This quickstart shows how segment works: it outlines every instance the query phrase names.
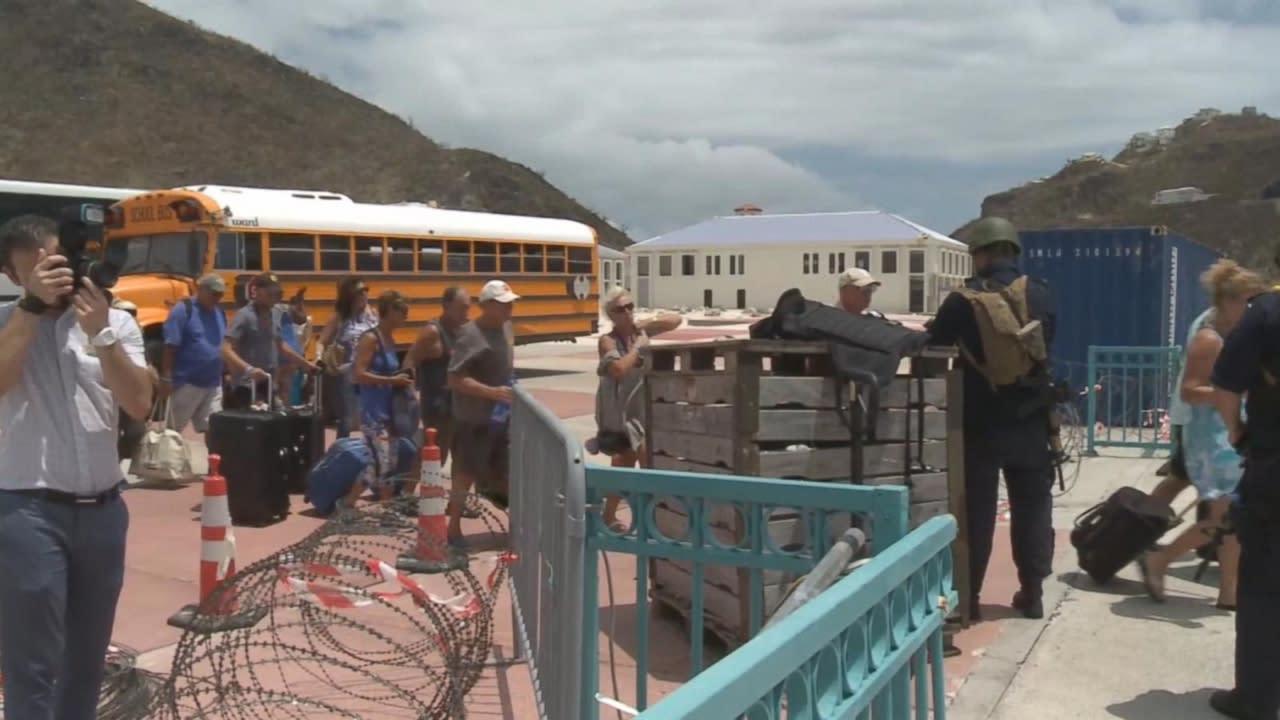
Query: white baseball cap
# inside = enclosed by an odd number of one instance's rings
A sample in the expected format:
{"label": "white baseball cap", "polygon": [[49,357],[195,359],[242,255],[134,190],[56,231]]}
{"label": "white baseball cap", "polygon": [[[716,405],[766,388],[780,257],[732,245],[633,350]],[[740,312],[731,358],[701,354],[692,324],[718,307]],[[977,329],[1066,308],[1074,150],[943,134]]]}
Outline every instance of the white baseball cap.
{"label": "white baseball cap", "polygon": [[502,303],[510,303],[520,299],[520,296],[512,291],[511,287],[506,282],[499,280],[491,280],[484,285],[479,295],[478,302],[496,301]]}
{"label": "white baseball cap", "polygon": [[854,267],[846,270],[840,274],[838,284],[840,288],[852,286],[859,288],[867,288],[877,286],[881,284],[877,279],[866,270],[858,267]]}

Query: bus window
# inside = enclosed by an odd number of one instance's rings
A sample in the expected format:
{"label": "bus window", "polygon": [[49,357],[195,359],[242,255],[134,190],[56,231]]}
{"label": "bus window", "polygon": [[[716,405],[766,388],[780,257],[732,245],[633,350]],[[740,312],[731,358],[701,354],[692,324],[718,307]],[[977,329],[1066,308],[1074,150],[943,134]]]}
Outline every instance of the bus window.
{"label": "bus window", "polygon": [[320,269],[324,271],[341,272],[351,272],[351,240],[349,236],[321,235],[319,239]]}
{"label": "bus window", "polygon": [[565,273],[565,246],[561,245],[549,245],[546,249],[546,272],[551,273]]}
{"label": "bus window", "polygon": [[569,263],[568,268],[569,273],[574,274],[592,274],[592,249],[588,247],[570,247],[568,250]]}
{"label": "bus window", "polygon": [[354,241],[355,260],[356,272],[380,272],[384,271],[383,262],[383,238],[356,237]]}
{"label": "bus window", "polygon": [[315,268],[315,237],[310,235],[279,233],[270,233],[269,238],[269,254],[270,270],[278,271],[313,272]]}
{"label": "bus window", "polygon": [[429,240],[423,239],[418,241],[418,272],[441,272],[443,268],[443,242],[439,240]]}
{"label": "bus window", "polygon": [[527,244],[523,246],[524,258],[524,264],[523,271],[527,273],[540,273],[544,272],[544,246],[536,244]]}
{"label": "bus window", "polygon": [[391,272],[414,272],[414,256],[413,239],[387,238],[387,270]]}
{"label": "bus window", "polygon": [[475,242],[473,246],[474,251],[473,272],[491,274],[497,272],[496,244],[491,242]]}
{"label": "bus window", "polygon": [[464,241],[448,241],[446,245],[446,259],[448,271],[452,273],[464,273],[471,272],[471,243]]}
{"label": "bus window", "polygon": [[500,272],[504,274],[515,273],[521,272],[520,246],[515,244],[504,243],[500,245]]}
{"label": "bus window", "polygon": [[113,239],[106,243],[104,257],[118,266],[120,275],[151,273],[169,273],[197,277],[202,274],[207,244],[207,234],[202,231],[183,231],[185,232],[160,233]]}
{"label": "bus window", "polygon": [[244,264],[243,269],[253,271],[260,271],[264,269],[263,258],[262,233],[241,233],[243,240],[243,250]]}
{"label": "bus window", "polygon": [[218,232],[217,242],[213,267],[217,269],[238,270],[244,269],[244,239],[241,233],[233,232]]}

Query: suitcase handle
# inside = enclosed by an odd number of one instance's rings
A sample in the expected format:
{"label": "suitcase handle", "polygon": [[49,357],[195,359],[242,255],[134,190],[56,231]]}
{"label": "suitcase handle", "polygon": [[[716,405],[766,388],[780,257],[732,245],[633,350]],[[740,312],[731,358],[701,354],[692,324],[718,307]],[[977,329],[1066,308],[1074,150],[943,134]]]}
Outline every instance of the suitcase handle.
{"label": "suitcase handle", "polygon": [[[273,387],[274,378],[272,373],[267,372],[267,395],[269,404],[274,396]],[[256,390],[259,383],[251,381],[249,385],[250,389],[250,405],[257,405],[257,401]]]}

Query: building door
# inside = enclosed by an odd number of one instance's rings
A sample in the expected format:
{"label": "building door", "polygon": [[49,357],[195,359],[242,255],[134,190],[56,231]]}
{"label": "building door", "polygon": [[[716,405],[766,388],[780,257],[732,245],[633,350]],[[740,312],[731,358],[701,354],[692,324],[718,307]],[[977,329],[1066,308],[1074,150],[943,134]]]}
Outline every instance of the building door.
{"label": "building door", "polygon": [[713,291],[710,289],[704,289],[703,298],[703,306],[709,308],[714,307],[713,298]]}
{"label": "building door", "polygon": [[736,292],[736,307],[741,310],[746,309],[746,293],[745,289],[738,289]]}
{"label": "building door", "polygon": [[652,307],[650,296],[651,292],[650,287],[650,278],[646,277],[641,277],[637,279],[637,295],[636,300],[639,307],[648,308]]}

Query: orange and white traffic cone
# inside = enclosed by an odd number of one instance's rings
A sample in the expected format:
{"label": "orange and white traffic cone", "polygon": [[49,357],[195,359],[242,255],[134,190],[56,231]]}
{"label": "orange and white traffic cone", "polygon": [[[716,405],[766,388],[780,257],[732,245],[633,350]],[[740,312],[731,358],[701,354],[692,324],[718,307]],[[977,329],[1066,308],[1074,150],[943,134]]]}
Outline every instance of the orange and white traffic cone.
{"label": "orange and white traffic cone", "polygon": [[209,458],[210,470],[203,483],[203,499],[201,516],[201,552],[199,590],[199,605],[203,614],[222,615],[235,612],[238,606],[233,588],[229,588],[210,605],[210,597],[215,587],[224,579],[235,573],[235,542],[229,509],[226,480],[219,472],[220,456],[212,454]]}
{"label": "orange and white traffic cone", "polygon": [[208,457],[210,470],[203,483],[203,498],[201,514],[201,551],[198,596],[198,603],[184,607],[167,621],[172,626],[191,629],[197,626],[208,631],[226,630],[253,626],[266,614],[266,608],[256,608],[241,613],[234,586],[226,586],[215,592],[221,582],[235,574],[235,544],[227,494],[227,480],[219,473],[220,455],[213,454]]}
{"label": "orange and white traffic cone", "polygon": [[425,440],[421,453],[421,469],[417,486],[418,508],[417,524],[418,532],[414,550],[397,558],[396,570],[413,573],[439,573],[458,569],[466,564],[466,558],[451,552],[447,538],[448,517],[447,513],[449,492],[444,480],[440,449],[436,444],[437,429],[427,428],[424,433]]}

